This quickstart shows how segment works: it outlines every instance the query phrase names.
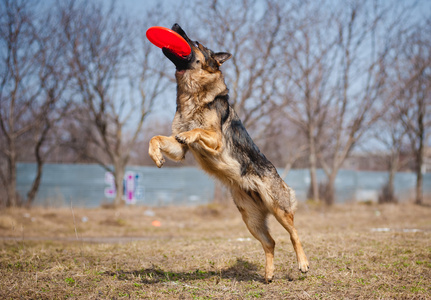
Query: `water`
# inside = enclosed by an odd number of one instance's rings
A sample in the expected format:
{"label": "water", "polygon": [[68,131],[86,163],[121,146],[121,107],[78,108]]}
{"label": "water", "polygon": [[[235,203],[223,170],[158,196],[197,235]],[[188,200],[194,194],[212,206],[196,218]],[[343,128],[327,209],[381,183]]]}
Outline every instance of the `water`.
{"label": "water", "polygon": [[[214,199],[214,180],[199,169],[191,167],[165,168],[131,166],[126,169],[125,188],[123,192],[125,200],[139,205],[152,206],[181,205],[201,205],[209,203]],[[97,207],[104,203],[111,203],[115,194],[115,190],[111,176],[101,166],[93,164],[46,164],[43,169],[43,174],[40,187],[34,204],[58,207],[70,206],[71,201],[74,207]],[[388,178],[387,172],[373,172],[340,170],[336,180],[336,203],[343,203],[351,201],[377,201],[380,190]],[[290,171],[285,179],[288,184],[295,189],[298,200],[305,201],[310,180],[309,171],[305,169],[295,170]],[[401,202],[408,201],[414,195],[415,183],[415,175],[411,173],[397,173],[395,180],[395,193]],[[25,196],[29,190],[36,173],[36,165],[32,163],[19,163],[17,167],[17,189],[21,196]],[[424,175],[424,194],[431,195],[431,172]],[[325,176],[322,170],[318,170],[318,180],[323,181]],[[284,170],[280,169],[279,174]]]}

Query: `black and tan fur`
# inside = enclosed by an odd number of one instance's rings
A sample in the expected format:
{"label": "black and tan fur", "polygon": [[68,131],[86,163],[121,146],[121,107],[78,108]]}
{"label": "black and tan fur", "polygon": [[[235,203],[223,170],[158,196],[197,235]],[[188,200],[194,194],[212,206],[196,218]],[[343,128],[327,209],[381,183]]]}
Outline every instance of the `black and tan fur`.
{"label": "black and tan fur", "polygon": [[274,267],[273,263],[275,243],[268,230],[266,222],[269,212],[273,215],[289,233],[301,272],[308,272],[309,264],[300,242],[293,222],[295,209],[297,204],[294,191],[280,178],[274,166],[260,151],[248,134],[242,123],[228,101],[228,91],[219,67],[232,55],[228,53],[215,53],[196,42],[191,41],[179,25],[175,24],[172,29],[184,37],[193,50],[189,56],[181,57],[164,47],[163,52],[176,66],[177,96],[177,110],[173,121],[171,137],[156,136],[151,139],[148,153],[159,168],[163,165],[165,156],[174,161],[182,161],[187,151],[191,152],[200,165],[206,172],[222,181],[231,191],[233,199],[240,212],[247,227],[253,236],[261,242],[266,255],[265,279],[269,283],[273,277]]}

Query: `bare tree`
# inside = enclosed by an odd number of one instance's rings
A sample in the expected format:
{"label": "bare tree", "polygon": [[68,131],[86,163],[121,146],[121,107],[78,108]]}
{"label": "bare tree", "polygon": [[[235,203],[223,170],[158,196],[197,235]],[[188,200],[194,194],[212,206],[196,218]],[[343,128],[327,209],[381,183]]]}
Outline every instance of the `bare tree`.
{"label": "bare tree", "polygon": [[[415,89],[418,73],[427,68],[427,63],[423,57],[417,61],[414,57],[418,52],[414,53],[417,43],[415,32],[425,29],[417,25],[412,28],[401,28],[392,41],[390,47],[393,50],[385,57],[386,73],[386,82],[382,96],[385,100],[385,112],[381,119],[377,122],[373,132],[373,138],[379,142],[383,147],[387,154],[383,157],[387,166],[389,172],[388,181],[383,187],[382,192],[379,198],[379,203],[398,202],[394,190],[394,180],[396,172],[410,161],[410,159],[402,161],[400,156],[404,153],[406,157],[411,158],[413,152],[416,161],[418,157],[417,154],[420,147],[420,139],[424,136],[420,134],[416,136],[416,133],[420,132],[418,119],[421,114],[421,101],[415,101],[417,93],[411,91]],[[421,49],[420,45],[417,49]]]}
{"label": "bare tree", "polygon": [[370,1],[351,1],[340,7],[332,1],[323,0],[318,2],[298,1],[294,7],[296,13],[293,19],[294,26],[285,28],[285,39],[282,65],[284,85],[279,85],[280,96],[285,98],[285,115],[299,127],[306,138],[308,147],[312,197],[316,200],[320,199],[319,187],[316,177],[316,169],[320,164],[327,177],[324,199],[329,205],[334,202],[334,187],[336,176],[344,161],[356,145],[360,143],[364,135],[381,116],[385,106],[380,97],[384,87],[386,75],[384,58],[390,50],[390,40],[398,28],[402,27],[408,7],[400,12],[388,4]]}
{"label": "bare tree", "polygon": [[[383,149],[387,154],[382,157],[388,170],[388,179],[386,183],[382,188],[381,194],[379,197],[379,203],[394,203],[398,202],[395,192],[394,183],[396,172],[406,163],[401,160],[401,156],[407,147],[406,142],[406,132],[405,127],[401,125],[399,112],[397,108],[398,107],[396,102],[388,101],[386,106],[387,110],[381,118],[376,123],[373,129],[372,137],[383,146]],[[387,90],[388,96],[389,101],[391,99],[392,91]],[[389,86],[393,86],[391,83]]]}
{"label": "bare tree", "polygon": [[[90,160],[98,163],[114,175],[117,193],[114,202],[116,206],[122,204],[123,179],[132,148],[138,137],[145,119],[150,112],[157,97],[163,91],[165,82],[162,72],[150,68],[153,52],[157,49],[145,40],[144,34],[148,24],[133,24],[123,16],[115,10],[115,4],[111,5],[108,9],[100,3],[73,2],[62,8],[62,28],[68,47],[68,54],[70,58],[68,63],[77,97],[75,101],[75,116],[77,123],[75,127],[81,132],[69,144]],[[149,11],[146,21],[154,20],[154,16],[161,16]]]}
{"label": "bare tree", "polygon": [[335,29],[332,21],[334,16],[330,12],[321,9],[324,3],[298,2],[294,8],[298,12],[293,20],[296,25],[286,29],[285,34],[286,38],[283,43],[284,55],[280,68],[284,83],[279,85],[279,92],[284,101],[284,107],[285,116],[290,120],[300,129],[300,133],[305,137],[309,157],[310,185],[313,199],[319,202],[319,192],[317,178],[317,153],[321,152],[322,142],[324,138],[329,107],[333,97],[330,88],[335,58],[335,37],[331,34]]}
{"label": "bare tree", "polygon": [[[2,53],[1,61],[0,106],[0,135],[2,136],[1,159],[6,162],[5,167],[0,167],[0,175],[1,181],[7,192],[6,205],[15,206],[20,204],[16,191],[16,165],[20,156],[25,152],[26,148],[21,147],[24,142],[32,149],[37,163],[37,172],[31,188],[27,196],[27,205],[31,205],[38,189],[42,173],[42,168],[47,153],[54,147],[56,143],[47,143],[47,136],[52,133],[53,124],[59,119],[62,111],[59,107],[60,100],[66,85],[59,62],[61,55],[61,43],[56,39],[55,26],[52,22],[50,13],[45,14],[43,20],[39,19],[33,11],[37,9],[31,1],[13,1],[3,0],[0,5],[1,15],[0,34]],[[31,142],[25,141],[28,136],[32,137]]]}
{"label": "bare tree", "polygon": [[319,154],[319,159],[327,178],[325,201],[329,204],[333,204],[335,191],[334,187],[336,176],[344,161],[354,147],[375,122],[379,119],[384,111],[384,104],[380,101],[386,77],[384,59],[389,50],[388,42],[398,25],[402,15],[399,15],[400,19],[388,21],[389,12],[393,12],[389,5],[376,5],[369,1],[354,1],[339,11],[336,20],[338,27],[337,37],[336,83],[333,103],[331,105],[331,112],[328,116],[331,121],[327,123],[329,136],[333,137],[328,142],[329,146],[328,151]]}
{"label": "bare tree", "polygon": [[400,119],[409,139],[413,156],[415,161],[416,185],[416,195],[415,204],[423,204],[423,193],[422,191],[423,179],[424,152],[431,133],[429,129],[431,126],[430,112],[431,102],[431,37],[430,33],[431,27],[431,19],[428,19],[425,24],[420,24],[414,27],[412,31],[406,32],[400,36],[399,43],[399,47],[396,53],[394,64],[397,83],[399,88],[395,90],[395,98]]}
{"label": "bare tree", "polygon": [[16,191],[16,167],[18,152],[18,148],[17,143],[20,136],[32,129],[33,125],[28,119],[28,114],[35,98],[40,94],[39,88],[26,92],[22,88],[22,84],[26,78],[30,78],[34,74],[35,70],[34,60],[36,55],[34,48],[30,47],[34,42],[34,35],[31,33],[32,27],[30,22],[31,18],[28,8],[28,3],[22,2],[6,1],[2,1],[0,14],[1,18],[1,39],[3,51],[1,64],[2,79],[0,89],[0,127],[4,142],[1,147],[2,157],[6,162],[6,167],[1,169],[1,177],[3,185],[6,189],[7,194],[6,199],[7,206],[16,206],[18,202]]}
{"label": "bare tree", "polygon": [[38,75],[42,90],[40,106],[35,111],[40,121],[32,130],[34,155],[37,166],[36,176],[28,193],[26,203],[27,207],[31,206],[38,190],[42,176],[42,169],[44,164],[49,157],[50,153],[56,149],[58,144],[58,125],[67,114],[70,103],[64,96],[67,90],[70,77],[68,73],[64,70],[65,59],[64,54],[64,48],[65,44],[58,29],[59,19],[58,15],[46,12],[43,19],[37,21],[36,25],[37,31],[35,32],[39,51],[37,62],[39,69]]}

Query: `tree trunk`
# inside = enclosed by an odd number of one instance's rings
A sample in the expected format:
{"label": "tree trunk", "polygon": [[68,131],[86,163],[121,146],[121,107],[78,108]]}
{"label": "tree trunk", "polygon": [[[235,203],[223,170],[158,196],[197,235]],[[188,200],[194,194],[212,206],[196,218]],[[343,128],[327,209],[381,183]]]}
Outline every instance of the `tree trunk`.
{"label": "tree trunk", "polygon": [[42,176],[43,162],[39,157],[37,160],[37,171],[35,180],[34,180],[31,188],[27,195],[26,207],[29,208],[32,206],[33,202],[39,188]]}
{"label": "tree trunk", "polygon": [[11,142],[10,146],[9,165],[9,180],[7,190],[7,206],[10,207],[14,207],[18,206],[18,202],[16,188],[16,156],[15,143],[12,139]]}
{"label": "tree trunk", "polygon": [[390,157],[389,164],[389,173],[388,180],[384,186],[383,186],[380,194],[378,198],[378,203],[382,204],[385,203],[395,203],[398,201],[395,195],[394,188],[394,181],[396,173],[398,169],[399,161],[399,151],[397,150],[393,151]]}
{"label": "tree trunk", "polygon": [[422,201],[423,199],[422,187],[423,183],[423,175],[420,169],[422,168],[419,168],[419,170],[417,173],[416,191],[416,199],[415,203],[419,205],[420,205],[424,202]]}
{"label": "tree trunk", "polygon": [[420,140],[420,144],[418,154],[417,152],[416,165],[416,178],[417,176],[416,185],[416,195],[415,204],[421,205],[423,202],[423,193],[422,189],[423,181],[423,175],[422,171],[423,163],[423,142],[424,141]]}
{"label": "tree trunk", "polygon": [[388,181],[388,198],[386,202],[390,202],[393,203],[397,202],[397,198],[395,196],[394,185],[394,181],[396,173],[398,169],[399,161],[399,157],[400,155],[398,151],[393,155],[391,163],[389,176]]}
{"label": "tree trunk", "polygon": [[312,132],[310,132],[309,135],[310,154],[309,158],[310,168],[310,185],[312,193],[312,197],[315,202],[319,202],[319,189],[317,179],[317,168],[316,151],[315,147],[314,138],[312,135]]}
{"label": "tree trunk", "polygon": [[116,165],[114,170],[114,174],[116,191],[116,195],[113,203],[115,207],[118,207],[124,205],[123,193],[124,189],[124,183],[123,183],[125,172],[125,166],[122,166]]}
{"label": "tree trunk", "polygon": [[28,208],[31,207],[40,185],[42,174],[43,169],[44,161],[41,154],[41,148],[45,140],[45,137],[50,127],[51,126],[47,126],[42,132],[40,137],[37,142],[35,148],[35,156],[37,164],[37,170],[35,180],[34,180],[31,188],[27,195],[26,207]]}
{"label": "tree trunk", "polygon": [[333,171],[330,175],[326,186],[325,193],[324,198],[325,196],[325,203],[328,205],[333,205],[335,202],[335,181],[337,173]]}
{"label": "tree trunk", "polygon": [[419,104],[418,127],[418,131],[419,146],[417,151],[416,160],[416,174],[417,178],[416,183],[416,196],[415,203],[419,205],[423,204],[423,193],[422,189],[423,181],[423,176],[422,169],[424,162],[424,150],[425,128],[424,122],[425,110],[425,99],[422,98]]}

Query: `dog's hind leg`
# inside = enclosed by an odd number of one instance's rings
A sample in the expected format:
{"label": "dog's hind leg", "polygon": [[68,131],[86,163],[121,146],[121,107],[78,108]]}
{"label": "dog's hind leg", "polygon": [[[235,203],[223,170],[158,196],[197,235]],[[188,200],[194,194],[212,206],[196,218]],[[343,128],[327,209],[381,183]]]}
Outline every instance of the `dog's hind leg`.
{"label": "dog's hind leg", "polygon": [[162,152],[170,159],[174,161],[181,161],[184,157],[187,150],[187,146],[181,144],[172,136],[168,137],[164,136],[154,136],[149,143],[149,155],[159,168],[161,168],[165,161]]}
{"label": "dog's hind leg", "polygon": [[265,273],[265,282],[268,283],[272,281],[274,272],[274,254],[275,242],[269,232],[266,221],[267,221],[268,211],[263,205],[256,204],[256,199],[253,200],[252,197],[241,195],[244,192],[240,192],[236,193],[232,193],[235,202],[249,231],[256,239],[260,241],[264,250],[266,256]]}
{"label": "dog's hind leg", "polygon": [[293,246],[296,253],[299,269],[301,272],[306,273],[309,269],[309,263],[301,244],[296,230],[294,226],[294,217],[293,213],[287,212],[278,206],[274,211],[274,215],[280,224],[289,232],[291,241]]}

